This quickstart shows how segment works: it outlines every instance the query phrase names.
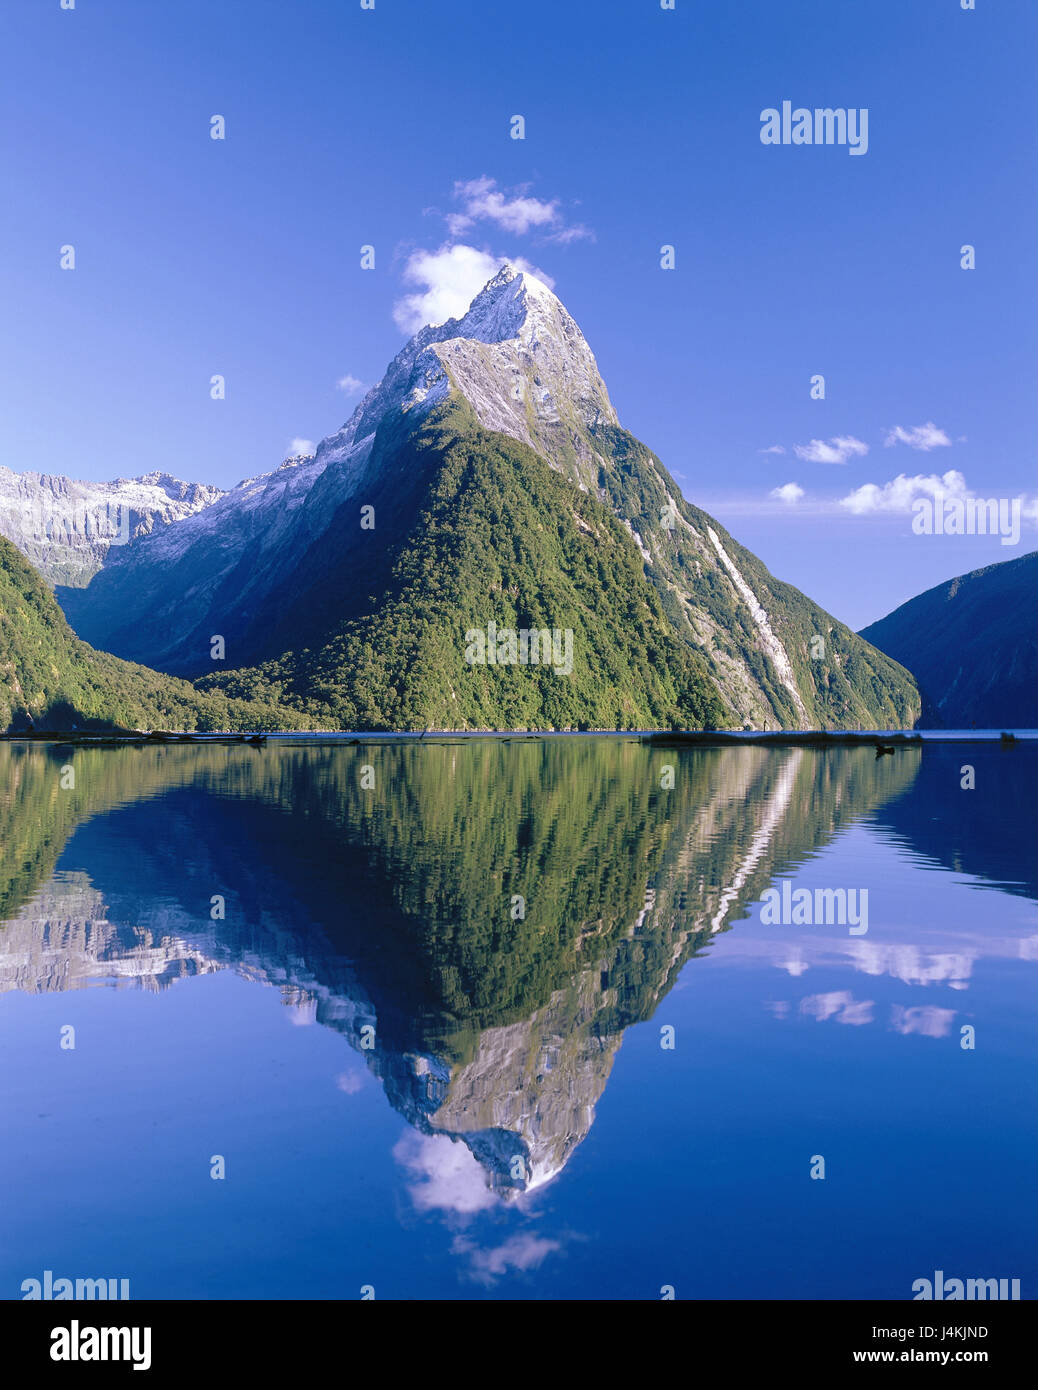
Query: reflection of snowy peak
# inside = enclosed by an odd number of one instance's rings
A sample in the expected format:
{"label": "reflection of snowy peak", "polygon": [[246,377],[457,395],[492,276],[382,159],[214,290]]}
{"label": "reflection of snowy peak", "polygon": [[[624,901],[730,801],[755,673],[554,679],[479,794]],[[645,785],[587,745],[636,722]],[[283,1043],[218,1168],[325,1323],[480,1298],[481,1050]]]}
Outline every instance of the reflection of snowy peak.
{"label": "reflection of snowy peak", "polygon": [[[849,751],[835,761],[801,749],[726,748],[698,787],[690,778],[637,852],[607,872],[630,883],[615,922],[592,916],[605,893],[595,892],[541,935],[545,957],[569,955],[566,941],[579,941],[569,966],[505,1006],[496,998],[472,1010],[451,942],[428,930],[431,920],[451,923],[466,939],[481,914],[467,914],[469,869],[485,857],[465,843],[473,788],[500,784],[487,813],[491,823],[512,824],[529,801],[526,785],[554,787],[557,771],[540,770],[536,783],[504,783],[489,770],[510,765],[498,752],[472,743],[461,757],[473,759],[446,821],[439,818],[447,765],[427,746],[425,772],[408,756],[395,764],[409,776],[386,775],[386,786],[409,785],[376,816],[344,809],[328,787],[353,785],[348,750],[286,750],[263,758],[226,756],[225,748],[153,749],[131,754],[84,753],[76,792],[53,792],[54,780],[41,750],[21,764],[20,805],[45,806],[44,790],[65,816],[70,795],[82,797],[71,821],[56,822],[40,839],[56,854],[77,823],[90,820],[102,830],[100,870],[110,873],[116,843],[133,871],[108,892],[84,870],[55,872],[9,910],[0,935],[0,991],[61,992],[104,982],[158,992],[187,977],[225,969],[278,990],[285,1004],[339,1034],[383,1087],[390,1103],[442,1158],[465,1146],[479,1166],[480,1191],[508,1201],[558,1176],[591,1129],[626,1029],[653,1017],[690,956],[743,916],[768,884],[877,804],[895,803],[917,769],[913,755],[875,762],[870,749]],[[804,969],[841,957],[869,976],[885,972],[918,987],[946,979],[964,987],[975,950],[968,936],[933,952],[825,935],[796,941]],[[594,779],[568,782],[559,805],[581,786],[587,819],[537,863],[547,883],[595,825],[615,814],[630,826],[633,802],[603,803],[599,793],[636,768],[618,744]],[[282,830],[256,811],[305,814],[312,860],[270,852]],[[472,980],[508,978],[499,968],[519,943],[504,937],[472,961]],[[302,883],[337,854],[352,866],[306,907]],[[203,795],[184,799],[184,787],[235,794],[237,832],[213,836],[226,814]],[[409,925],[392,949],[367,952],[372,920]],[[338,891],[354,879],[358,861],[347,853],[361,842],[376,853],[354,899]],[[227,883],[227,917],[213,921],[199,884]],[[438,944],[416,980],[387,967],[387,955],[419,960],[434,941]],[[788,969],[792,943],[755,942],[746,948]],[[445,880],[450,896],[430,895],[430,870],[454,854],[459,860]],[[1018,942],[986,943],[987,955],[1018,951]],[[113,810],[118,828],[113,842],[103,839],[105,815]],[[454,981],[448,1004],[430,981]],[[17,835],[17,863],[35,860]],[[139,800],[139,825],[123,808]],[[193,861],[194,877],[183,881],[181,865]],[[339,912],[354,929],[338,935]]]}
{"label": "reflection of snowy peak", "polygon": [[579,976],[529,1019],[482,1032],[472,1062],[452,1069],[427,1057],[387,1058],[373,1062],[392,1102],[422,1134],[446,1136],[465,1143],[484,1169],[489,1187],[505,1198],[538,1188],[557,1175],[589,1132],[623,1035],[601,1031],[601,1013],[612,1002],[601,992],[601,962]]}

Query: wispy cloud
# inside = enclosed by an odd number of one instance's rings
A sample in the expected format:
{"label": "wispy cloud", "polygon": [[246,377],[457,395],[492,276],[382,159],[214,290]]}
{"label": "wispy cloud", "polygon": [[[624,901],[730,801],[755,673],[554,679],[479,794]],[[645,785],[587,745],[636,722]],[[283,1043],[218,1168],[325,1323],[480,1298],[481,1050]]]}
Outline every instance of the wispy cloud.
{"label": "wispy cloud", "polygon": [[828,464],[844,464],[852,456],[865,456],[869,451],[869,445],[852,436],[836,436],[827,441],[813,439],[806,445],[794,445],[794,453],[804,461]]}
{"label": "wispy cloud", "polygon": [[295,437],[290,441],[285,454],[286,458],[303,455],[308,456],[314,454],[316,447],[315,441],[300,437]]}
{"label": "wispy cloud", "polygon": [[893,1004],[891,1014],[891,1028],[902,1035],[917,1034],[934,1038],[942,1038],[948,1036],[957,1011],[933,1006],[923,1006],[907,1007]]}
{"label": "wispy cloud", "polygon": [[350,374],[347,374],[339,379],[336,384],[337,389],[348,395],[353,395],[365,390],[365,383],[358,378]]}
{"label": "wispy cloud", "polygon": [[873,1018],[874,1001],[854,999],[849,991],[834,991],[805,997],[800,1003],[800,1014],[822,1021],[832,1019],[838,1023],[859,1026],[871,1023]]}
{"label": "wispy cloud", "polygon": [[579,240],[589,240],[593,241],[596,239],[594,231],[590,228],[583,224],[572,224],[550,233],[546,237],[547,241],[559,244],[566,245]]}
{"label": "wispy cloud", "polygon": [[452,1254],[469,1257],[472,1278],[488,1286],[510,1271],[526,1272],[539,1266],[548,1255],[561,1249],[561,1243],[529,1232],[518,1232],[496,1247],[481,1248],[471,1239],[460,1234],[452,1243]]}
{"label": "wispy cloud", "polygon": [[927,452],[937,447],[950,446],[952,442],[948,435],[930,420],[924,424],[905,429],[899,425],[886,432],[884,443],[887,448],[902,443],[913,449]]}
{"label": "wispy cloud", "polygon": [[459,239],[482,225],[485,231],[506,233],[511,237],[531,235],[535,244],[566,244],[583,239],[595,239],[593,230],[581,224],[570,224],[563,213],[561,198],[539,198],[531,194],[528,185],[504,188],[485,174],[476,179],[456,181],[452,196],[461,209],[445,213],[433,207],[425,211],[444,217],[450,237],[436,250],[418,249],[407,257],[403,272],[403,281],[418,288],[395,301],[393,319],[403,331],[413,333],[427,324],[438,325],[463,315],[474,297],[507,259],[519,269],[533,274],[553,289],[554,279],[522,256],[498,253],[485,243],[481,248]]}
{"label": "wispy cloud", "polygon": [[784,455],[786,451],[785,447],[780,445],[774,445],[757,451],[760,453],[768,455]]}
{"label": "wispy cloud", "polygon": [[393,312],[394,320],[402,331],[413,333],[427,324],[441,324],[452,318],[461,318],[476,294],[497,272],[504,261],[508,260],[519,269],[534,274],[551,288],[555,284],[551,278],[521,257],[498,255],[461,243],[446,243],[435,251],[417,250],[407,259],[403,274],[404,280],[422,288],[397,300]]}
{"label": "wispy cloud", "polygon": [[485,175],[477,179],[455,182],[453,197],[462,205],[462,211],[447,214],[446,220],[452,237],[465,236],[479,221],[490,222],[513,235],[524,235],[532,231],[541,232],[546,239],[563,244],[582,239],[593,239],[595,233],[581,224],[568,225],[563,217],[559,198],[547,200],[530,196],[526,185],[510,190],[500,188],[496,180]]}
{"label": "wispy cloud", "polygon": [[[912,475],[901,474],[884,484],[866,483],[838,501],[839,507],[858,516],[879,513],[906,513],[911,511],[916,498],[930,498],[937,504],[949,502],[967,502],[978,497],[977,493],[967,485],[964,475],[958,470],[948,470],[944,474]],[[1038,524],[1038,495],[1005,494],[1011,500],[1019,500],[1021,519],[1033,525]]]}
{"label": "wispy cloud", "polygon": [[790,482],[771,490],[770,496],[788,505],[792,505],[799,501],[805,494],[804,489],[795,482]]}
{"label": "wispy cloud", "polygon": [[455,182],[454,197],[462,203],[464,212],[448,215],[447,220],[452,235],[462,235],[480,220],[492,221],[508,232],[523,235],[532,228],[549,225],[559,219],[559,203],[557,199],[548,201],[521,195],[511,197],[497,188],[496,180],[485,176],[473,180]]}
{"label": "wispy cloud", "polygon": [[[926,497],[940,505],[948,501],[970,502],[979,496],[957,469],[942,474],[912,475],[901,474],[887,482],[863,484],[845,495],[813,491],[793,482],[772,488],[766,493],[734,493],[697,496],[697,504],[723,520],[760,516],[785,517],[797,521],[838,517],[873,517],[878,519],[911,513],[916,499]],[[1038,527],[1038,494],[1024,494],[1010,490],[1002,496],[1019,502],[1022,523]]]}

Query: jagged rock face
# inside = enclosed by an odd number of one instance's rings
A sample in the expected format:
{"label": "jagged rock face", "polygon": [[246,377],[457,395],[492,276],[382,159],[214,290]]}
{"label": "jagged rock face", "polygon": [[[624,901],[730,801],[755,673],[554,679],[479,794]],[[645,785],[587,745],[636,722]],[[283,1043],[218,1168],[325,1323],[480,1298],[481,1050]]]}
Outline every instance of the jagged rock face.
{"label": "jagged rock face", "polygon": [[[614,1001],[601,989],[602,963],[596,963],[528,1020],[483,1032],[473,1061],[453,1069],[435,1066],[435,1059],[403,1058],[415,1069],[409,1098],[379,1069],[388,1092],[414,1125],[427,1134],[442,1134],[465,1143],[485,1169],[488,1185],[506,1199],[539,1187],[558,1174],[593,1126],[596,1105],[604,1090],[622,1040],[622,1032],[603,1033],[598,1025],[602,1012]],[[419,1099],[413,1094],[424,1078],[426,1087]]]}
{"label": "jagged rock face", "polygon": [[450,384],[465,396],[484,427],[522,441],[584,488],[595,486],[599,467],[607,463],[593,436],[598,425],[619,424],[593,355],[578,326],[553,293],[536,278],[505,266],[475,301],[456,331],[434,343],[419,358],[435,357]]}
{"label": "jagged rock face", "polygon": [[160,922],[153,919],[146,928],[110,922],[105,899],[83,873],[72,873],[50,880],[15,917],[5,922],[0,947],[0,993],[13,990],[35,994],[83,988],[109,980],[120,986],[158,992],[178,979],[211,972],[222,967],[209,959],[204,951],[175,934],[187,925],[183,919]]}
{"label": "jagged rock face", "polygon": [[101,483],[77,481],[64,476],[15,472],[0,465],[0,534],[14,542],[51,584],[84,587],[102,566],[111,548],[126,546],[158,529],[199,513],[223,495],[221,488],[183,481],[161,472]]}
{"label": "jagged rock face", "polygon": [[350,461],[355,472],[359,451],[392,411],[415,423],[454,388],[464,394],[483,426],[527,443],[551,464],[572,472],[576,480],[586,484],[593,478],[593,451],[586,436],[599,423],[618,423],[593,355],[578,326],[554,294],[539,279],[506,264],[475,298],[464,317],[421,329],[391,363],[382,381],[366,396],[342,430],[322,442],[315,457],[324,463]]}

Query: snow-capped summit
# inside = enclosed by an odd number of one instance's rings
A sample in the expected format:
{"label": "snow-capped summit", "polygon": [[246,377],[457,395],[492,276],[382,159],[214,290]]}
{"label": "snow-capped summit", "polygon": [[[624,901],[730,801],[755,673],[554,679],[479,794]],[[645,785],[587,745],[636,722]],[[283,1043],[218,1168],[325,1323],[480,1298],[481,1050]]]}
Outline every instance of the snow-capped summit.
{"label": "snow-capped summit", "polygon": [[456,328],[448,337],[471,338],[488,343],[515,337],[531,337],[536,320],[554,304],[561,307],[560,301],[544,282],[530,272],[521,270],[506,261],[474,298],[461,320],[450,320],[442,328],[456,323]]}
{"label": "snow-capped summit", "polygon": [[399,411],[413,422],[446,397],[452,386],[464,395],[486,429],[505,433],[535,448],[551,465],[572,473],[582,485],[588,485],[600,461],[588,434],[600,423],[617,425],[617,418],[592,353],[579,328],[552,290],[533,274],[506,262],[478,293],[463,316],[421,328],[394,359],[381,382],[366,395],[342,429],[319,444],[316,457],[324,463],[340,462],[361,473],[376,429],[391,411]]}

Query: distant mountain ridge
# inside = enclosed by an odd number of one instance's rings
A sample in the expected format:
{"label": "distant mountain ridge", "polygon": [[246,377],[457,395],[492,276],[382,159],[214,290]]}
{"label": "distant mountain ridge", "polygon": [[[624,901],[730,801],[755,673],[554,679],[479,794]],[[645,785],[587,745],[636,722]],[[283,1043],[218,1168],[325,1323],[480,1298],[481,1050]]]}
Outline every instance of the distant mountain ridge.
{"label": "distant mountain ridge", "polygon": [[223,495],[222,489],[198,483],[189,483],[162,472],[98,483],[33,472],[18,473],[0,465],[0,534],[15,543],[51,585],[85,586],[100,569],[111,547],[126,545],[160,527],[169,525],[199,512]]}
{"label": "distant mountain ridge", "polygon": [[[112,551],[88,588],[57,590],[70,622],[93,645],[230,692],[284,702],[336,727],[624,727],[678,723],[800,727],[911,727],[920,713],[919,695],[909,674],[796,590],[778,581],[715,520],[687,502],[659,459],[620,426],[592,352],[558,297],[535,277],[505,263],[460,319],[422,330],[404,347],[343,428],[323,440],[314,453],[234,488],[194,515]],[[465,632],[488,625],[573,630],[579,667],[566,687],[540,670],[464,664]],[[226,665],[210,660],[213,636],[224,641]]]}
{"label": "distant mountain ridge", "polygon": [[861,636],[910,670],[933,706],[933,715],[926,722],[947,728],[977,727],[1038,728],[1038,554],[1037,550],[1013,560],[993,564],[956,577],[918,595],[882,619],[861,630]]}

